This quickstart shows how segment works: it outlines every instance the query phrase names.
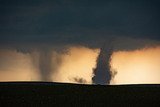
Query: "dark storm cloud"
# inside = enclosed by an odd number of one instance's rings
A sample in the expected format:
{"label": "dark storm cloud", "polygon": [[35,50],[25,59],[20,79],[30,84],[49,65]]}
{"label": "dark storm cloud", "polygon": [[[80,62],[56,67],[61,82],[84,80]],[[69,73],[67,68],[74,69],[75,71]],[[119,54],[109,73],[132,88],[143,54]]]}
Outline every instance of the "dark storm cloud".
{"label": "dark storm cloud", "polygon": [[131,1],[124,0],[120,1],[115,1],[111,0],[107,1],[85,0],[79,1],[67,0],[58,1],[60,0],[48,0],[44,1],[40,0],[30,0],[24,1],[26,0],[0,0],[0,15],[1,13],[0,21],[1,25],[0,26],[0,35],[1,35],[0,39],[1,43],[13,42],[32,43],[77,43],[83,43],[87,41],[93,41],[98,39],[96,38],[107,39],[109,35],[122,36],[138,37],[147,38],[159,39],[160,18],[159,11],[159,1],[151,1],[147,0]]}

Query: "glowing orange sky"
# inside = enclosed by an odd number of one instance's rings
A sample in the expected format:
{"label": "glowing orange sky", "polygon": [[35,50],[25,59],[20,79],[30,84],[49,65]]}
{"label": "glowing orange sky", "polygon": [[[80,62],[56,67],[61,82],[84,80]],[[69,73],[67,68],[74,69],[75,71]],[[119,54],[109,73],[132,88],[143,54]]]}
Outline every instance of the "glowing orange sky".
{"label": "glowing orange sky", "polygon": [[61,57],[63,57],[62,64],[59,68],[58,72],[56,72],[53,76],[53,81],[62,82],[78,83],[75,80],[74,82],[74,78],[81,79],[81,78],[85,80],[85,84],[91,84],[92,82],[93,72],[93,68],[95,68],[96,64],[96,60],[99,53],[99,49],[91,49],[83,47],[73,47],[69,49],[69,54],[66,54]]}
{"label": "glowing orange sky", "polygon": [[[112,85],[117,84],[155,84],[153,83],[159,84],[160,82],[160,51],[160,47],[155,47],[151,48],[146,48],[137,50],[129,51],[117,51],[112,54],[111,63],[110,61],[112,71],[116,71],[117,73],[114,78],[113,77],[111,83]],[[78,83],[77,79],[83,79],[86,85],[87,84],[92,84],[93,70],[96,66],[96,60],[98,55],[100,51],[99,49],[92,49],[84,47],[76,46],[78,47],[71,47],[69,48],[67,53],[63,54],[57,53],[57,52],[53,50],[52,55],[52,63],[53,67],[51,72],[52,81],[55,82],[61,82]],[[33,62],[33,57],[38,60],[38,52],[26,53],[21,53],[16,51],[10,50],[0,50],[0,81],[32,81],[36,80],[37,81],[41,81],[40,78],[39,69],[37,65],[38,65],[38,61]],[[56,59],[58,57],[62,58],[61,59],[61,63],[59,64]],[[54,67],[56,66],[57,67],[56,72],[54,68]]]}
{"label": "glowing orange sky", "polygon": [[117,71],[117,74],[113,80],[112,78],[111,84],[155,84],[153,83],[158,84],[160,83],[160,62],[160,47],[157,47],[153,48],[146,48],[138,50],[130,51],[122,51],[114,52],[112,56],[111,65],[111,67],[112,71]]}
{"label": "glowing orange sky", "polygon": [[36,80],[40,77],[39,76],[36,71],[38,70],[33,66],[33,65],[31,61],[32,61],[30,55],[28,54],[19,53],[15,51],[7,50],[1,50],[0,53],[0,81],[27,81]]}
{"label": "glowing orange sky", "polygon": [[[63,54],[61,53],[57,53],[57,52],[53,50],[52,53],[52,69],[51,73],[52,81],[55,82],[62,82],[77,83],[79,82],[75,81],[75,78],[80,79],[82,79],[81,78],[85,80],[85,84],[91,84],[92,82],[93,70],[91,69],[95,68],[96,63],[96,59],[99,53],[99,49],[91,49],[83,47],[72,47],[68,49],[68,53]],[[23,53],[11,50],[1,50],[0,53],[0,60],[1,58],[0,65],[0,81],[32,81],[36,80],[37,81],[41,81],[40,76],[40,72],[38,67],[39,53],[35,51],[36,52],[28,53]],[[57,59],[58,58],[58,56],[61,60],[61,61],[60,65]],[[34,60],[32,59],[33,57],[34,59]],[[57,67],[57,69],[54,68]]]}

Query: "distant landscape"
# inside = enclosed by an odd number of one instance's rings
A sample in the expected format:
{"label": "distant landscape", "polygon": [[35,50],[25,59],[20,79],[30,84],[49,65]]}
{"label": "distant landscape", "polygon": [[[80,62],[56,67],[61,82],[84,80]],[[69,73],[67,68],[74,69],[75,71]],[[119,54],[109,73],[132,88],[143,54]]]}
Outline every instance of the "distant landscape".
{"label": "distant landscape", "polygon": [[0,106],[12,106],[14,105],[21,106],[25,105],[30,106],[42,105],[49,106],[53,105],[54,106],[65,106],[63,105],[75,106],[79,105],[84,106],[95,106],[114,105],[124,105],[129,104],[140,105],[149,104],[156,105],[159,103],[160,99],[159,100],[160,92],[160,85],[153,85],[155,84],[149,85],[142,84],[140,85],[86,85],[62,83],[44,82],[1,82],[0,85]]}

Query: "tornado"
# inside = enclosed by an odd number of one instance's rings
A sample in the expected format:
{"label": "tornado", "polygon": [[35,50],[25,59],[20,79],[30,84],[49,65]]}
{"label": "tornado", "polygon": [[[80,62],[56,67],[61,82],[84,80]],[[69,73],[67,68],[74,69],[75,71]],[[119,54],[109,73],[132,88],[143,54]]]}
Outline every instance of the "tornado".
{"label": "tornado", "polygon": [[110,84],[111,79],[112,75],[110,69],[110,64],[111,56],[113,52],[113,50],[110,43],[110,45],[108,45],[105,44],[101,47],[100,52],[100,53],[97,59],[97,65],[95,69],[94,70],[94,77],[92,79],[94,84],[106,85]]}
{"label": "tornado", "polygon": [[23,48],[17,49],[17,52],[20,52],[24,54],[30,54],[31,61],[33,65],[37,70],[36,72],[39,74],[39,79],[37,80],[44,81],[51,81],[52,79],[51,80],[52,70],[52,49],[46,47],[46,46],[42,46],[39,48],[34,49],[36,50],[29,48],[25,49]]}
{"label": "tornado", "polygon": [[51,81],[51,75],[50,77],[51,73],[51,66],[52,58],[52,54],[51,50],[47,49],[42,49],[44,50],[40,51],[39,56],[39,68],[41,76],[41,80],[44,81]]}

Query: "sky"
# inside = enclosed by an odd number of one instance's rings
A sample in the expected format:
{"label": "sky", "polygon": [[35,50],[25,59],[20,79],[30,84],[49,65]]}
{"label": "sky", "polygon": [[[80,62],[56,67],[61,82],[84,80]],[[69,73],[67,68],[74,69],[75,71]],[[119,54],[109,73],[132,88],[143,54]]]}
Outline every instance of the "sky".
{"label": "sky", "polygon": [[[133,70],[138,63],[142,64],[145,62],[132,62],[132,58],[136,58],[141,59],[135,55],[140,54],[148,55],[148,50],[155,49],[153,52],[158,53],[157,48],[160,43],[160,13],[159,0],[85,0],[26,0],[0,0],[0,77],[1,77],[0,81],[42,81],[65,82],[93,84],[106,84],[141,83],[142,81],[126,80],[122,81],[117,78],[122,78],[119,74],[132,76],[132,73],[128,74],[124,74],[123,72],[134,72]],[[128,68],[126,64],[123,70],[118,67],[124,66],[122,62],[131,62],[133,68]],[[152,83],[148,77],[146,82],[142,82],[143,83]],[[145,74],[144,70],[138,72]],[[112,68],[116,69],[116,74],[112,69]],[[148,59],[148,56],[141,60]],[[155,63],[154,67],[158,67]],[[153,60],[156,57],[152,57]],[[120,81],[118,82],[112,82],[114,81]]]}
{"label": "sky", "polygon": [[112,78],[111,84],[159,84],[160,82],[160,77],[159,79],[160,71],[160,66],[159,68],[160,60],[160,47],[158,46],[156,47],[144,48],[139,50],[129,51],[122,51],[114,52],[112,56],[111,65],[112,73],[113,71],[117,73],[114,78]]}

